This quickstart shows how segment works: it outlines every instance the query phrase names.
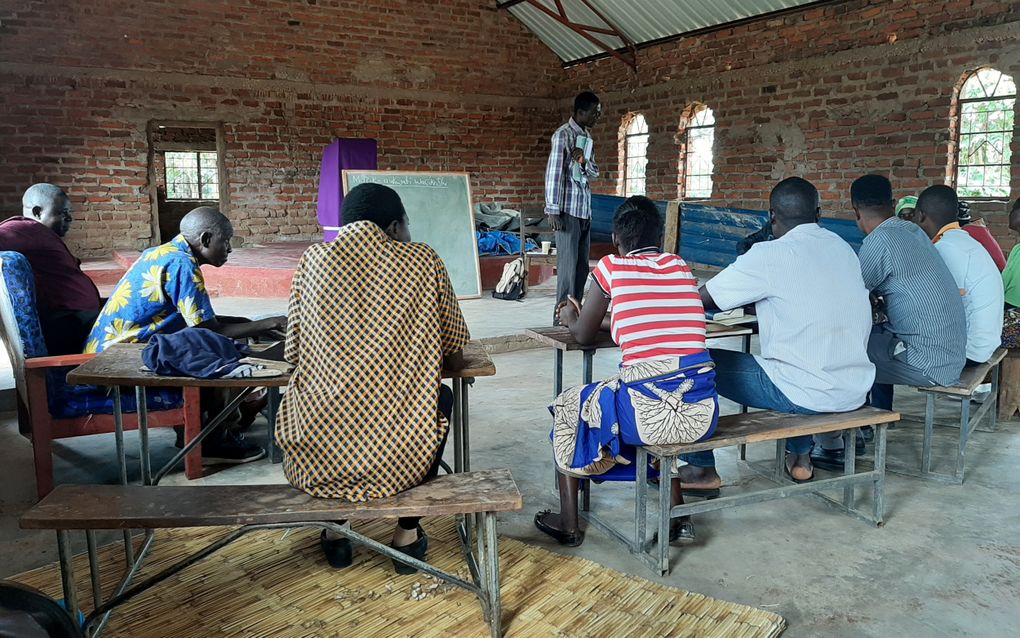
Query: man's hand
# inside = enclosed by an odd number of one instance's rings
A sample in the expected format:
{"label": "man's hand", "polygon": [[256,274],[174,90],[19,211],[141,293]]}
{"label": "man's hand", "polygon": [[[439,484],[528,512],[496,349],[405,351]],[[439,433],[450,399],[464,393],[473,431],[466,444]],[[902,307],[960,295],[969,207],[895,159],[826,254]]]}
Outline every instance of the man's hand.
{"label": "man's hand", "polygon": [[550,227],[551,227],[553,231],[557,231],[557,232],[561,230],[561,220],[560,215],[546,215],[546,218]]}
{"label": "man's hand", "polygon": [[574,148],[571,153],[571,157],[574,161],[578,163],[583,167],[586,162],[584,155],[583,150],[579,148]]}

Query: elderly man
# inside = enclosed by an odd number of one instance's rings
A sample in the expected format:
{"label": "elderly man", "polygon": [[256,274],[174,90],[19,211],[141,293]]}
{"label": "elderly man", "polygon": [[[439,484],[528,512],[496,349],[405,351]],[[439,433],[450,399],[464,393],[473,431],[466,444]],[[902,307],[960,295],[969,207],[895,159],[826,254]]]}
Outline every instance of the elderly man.
{"label": "elderly man", "polygon": [[[85,353],[100,352],[115,343],[147,342],[154,334],[175,332],[186,327],[206,328],[231,338],[255,337],[285,328],[287,318],[278,316],[257,321],[216,315],[204,284],[201,265],[224,266],[232,249],[230,243],[234,230],[228,219],[215,207],[199,207],[188,213],[180,223],[181,233],[165,244],[146,250],[121,279],[99,316],[86,343]],[[266,453],[261,448],[245,442],[241,436],[224,427],[220,438],[212,437],[204,442],[203,459],[211,463],[243,463],[261,458]],[[227,397],[225,392],[203,392],[202,406],[213,417],[226,405]]]}
{"label": "elderly man", "polygon": [[[302,257],[291,288],[285,358],[296,366],[281,406],[277,428],[277,441],[284,454],[284,472],[290,484],[316,497],[356,502],[391,496],[437,476],[453,404],[453,393],[440,383],[442,370],[463,367],[462,349],[470,337],[442,259],[428,245],[411,242],[405,210],[398,194],[387,186],[362,183],[347,193],[342,205],[342,226],[334,241],[311,246]],[[399,518],[392,542],[394,549],[423,560],[427,550],[427,538],[417,518]],[[353,551],[350,540],[323,530],[320,541],[328,562],[336,569],[352,565]],[[396,562],[397,573],[410,573],[416,570]]]}
{"label": "elderly man", "polygon": [[81,270],[80,261],[72,255],[63,240],[73,220],[68,196],[59,187],[42,182],[27,189],[23,197],[23,216],[12,218],[0,223],[0,250],[21,252],[27,259],[33,271],[37,294],[37,309],[48,353],[52,355],[79,353],[103,303],[95,285]]}

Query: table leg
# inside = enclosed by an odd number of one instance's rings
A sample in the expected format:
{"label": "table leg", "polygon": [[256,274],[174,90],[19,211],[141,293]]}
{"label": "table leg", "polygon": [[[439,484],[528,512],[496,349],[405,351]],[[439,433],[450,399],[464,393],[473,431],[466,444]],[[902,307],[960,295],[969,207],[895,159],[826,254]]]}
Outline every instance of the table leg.
{"label": "table leg", "polygon": [[57,530],[58,546],[58,558],[60,566],[62,587],[64,599],[63,603],[65,608],[77,626],[79,620],[79,610],[77,602],[77,596],[69,537],[69,532],[65,530]]}
{"label": "table leg", "polygon": [[[120,385],[112,388],[114,407],[115,443],[119,469],[120,481],[121,485],[128,485],[126,453],[124,439],[122,396]],[[134,551],[131,530],[123,530],[124,547],[126,563],[130,567],[134,562]]]}
{"label": "table leg", "polygon": [[469,387],[474,382],[474,378],[463,378],[461,385],[461,439],[460,444],[462,459],[463,471],[467,472],[471,472],[470,455],[470,445],[469,441],[470,433],[469,406]]}
{"label": "table leg", "polygon": [[586,385],[592,383],[593,373],[593,359],[595,354],[595,350],[583,350],[583,381]]}
{"label": "table leg", "polygon": [[556,349],[554,352],[554,399],[562,393],[563,387],[563,361],[564,355],[562,350]]}
{"label": "table leg", "polygon": [[281,452],[276,444],[276,423],[280,401],[280,388],[276,387],[268,387],[267,440],[268,453],[271,463],[277,464],[282,461],[282,456]]}
{"label": "table leg", "polygon": [[144,386],[138,386],[135,388],[136,394],[136,412],[138,424],[138,429],[140,449],[140,466],[143,485],[152,485],[151,462],[148,427],[146,390]]}
{"label": "table leg", "polygon": [[[171,460],[158,471],[148,484],[156,485],[194,449],[198,446],[218,427],[223,423],[232,412],[237,409],[244,399],[254,391],[256,387],[246,387],[214,418],[205,425],[196,437],[185,445]],[[148,466],[148,449],[146,436],[145,457]],[[141,431],[141,411],[139,422]]]}
{"label": "table leg", "polygon": [[461,446],[462,434],[461,428],[462,424],[462,414],[461,416],[463,387],[461,378],[453,378],[453,391],[454,397],[452,419],[451,427],[452,431],[454,448],[454,472],[459,473],[463,472],[463,459]]}

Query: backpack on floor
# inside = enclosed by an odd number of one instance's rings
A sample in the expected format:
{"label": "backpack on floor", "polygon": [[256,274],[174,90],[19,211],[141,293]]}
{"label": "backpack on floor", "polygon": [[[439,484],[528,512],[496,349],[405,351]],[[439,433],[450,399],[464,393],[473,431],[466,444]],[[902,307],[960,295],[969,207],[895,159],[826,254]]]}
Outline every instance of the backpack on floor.
{"label": "backpack on floor", "polygon": [[504,265],[503,273],[492,294],[493,298],[507,300],[520,300],[525,296],[527,285],[527,272],[523,258],[518,258]]}

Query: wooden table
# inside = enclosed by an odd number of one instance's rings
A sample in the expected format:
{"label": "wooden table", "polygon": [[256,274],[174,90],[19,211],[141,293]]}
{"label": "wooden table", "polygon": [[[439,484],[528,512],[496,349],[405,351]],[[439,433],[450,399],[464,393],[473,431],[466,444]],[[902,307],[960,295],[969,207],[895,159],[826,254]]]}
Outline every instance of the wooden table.
{"label": "wooden table", "polygon": [[[568,328],[563,326],[528,328],[524,334],[554,349],[554,387],[553,398],[558,397],[563,390],[563,360],[565,352],[581,351],[583,356],[582,371],[582,382],[587,385],[593,382],[593,360],[596,350],[617,347],[609,332],[601,331],[596,335],[595,343],[586,345],[579,344]],[[751,339],[757,327],[757,323],[752,323],[729,326],[712,322],[706,322],[706,339],[713,339],[731,337],[742,337],[742,352],[749,352]],[[739,445],[738,455],[741,460],[746,460],[746,446]],[[558,482],[554,471],[554,488],[558,493]],[[741,413],[747,413],[747,407],[741,405]],[[581,498],[587,498],[587,492]]]}
{"label": "wooden table", "polygon": [[[573,351],[581,351],[583,355],[582,379],[585,384],[592,383],[593,367],[593,358],[596,351],[600,349],[617,347],[610,334],[604,330],[598,333],[594,344],[580,345],[566,326],[556,326],[554,327],[539,327],[525,330],[525,334],[547,346],[554,348],[555,353],[554,376],[554,398],[563,391],[563,353]],[[744,324],[732,326],[708,322],[706,338],[713,339],[731,337],[743,337],[742,352],[749,352],[751,336],[755,333],[756,324]]]}
{"label": "wooden table", "polygon": [[[118,441],[118,455],[122,461],[122,475],[126,482],[126,471],[123,446],[123,414],[121,409],[120,386],[136,387],[143,484],[155,485],[226,419],[229,414],[257,387],[266,387],[269,391],[268,438],[270,459],[274,464],[281,461],[280,453],[275,444],[275,425],[280,389],[288,385],[292,366],[283,362],[265,361],[266,367],[279,369],[281,374],[275,377],[202,379],[191,377],[162,376],[143,368],[142,353],[146,344],[114,344],[94,358],[71,371],[67,377],[69,383],[112,387],[114,399],[114,412]],[[237,388],[242,392],[168,463],[153,476],[151,472],[145,394],[147,387],[194,387]],[[451,426],[453,437],[455,458],[454,472],[470,471],[468,387],[476,377],[495,375],[495,367],[489,355],[478,342],[470,342],[464,349],[465,367],[457,372],[443,371],[442,376],[453,380],[454,403]],[[254,346],[252,355],[257,356],[258,347]]]}

